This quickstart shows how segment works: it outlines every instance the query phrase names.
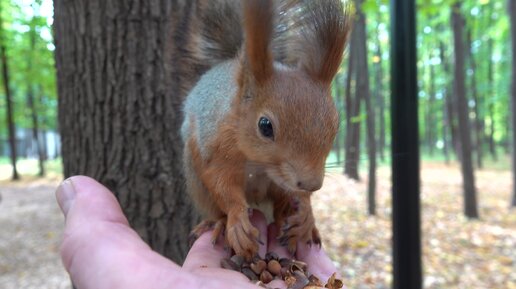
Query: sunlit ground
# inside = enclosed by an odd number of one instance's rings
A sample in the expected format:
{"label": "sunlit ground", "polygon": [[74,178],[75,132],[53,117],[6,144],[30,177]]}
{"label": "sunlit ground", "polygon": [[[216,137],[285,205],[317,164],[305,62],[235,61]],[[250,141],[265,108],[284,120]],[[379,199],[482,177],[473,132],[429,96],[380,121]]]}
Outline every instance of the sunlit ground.
{"label": "sunlit ground", "polygon": [[[476,171],[477,182],[480,220],[470,221],[463,217],[461,178],[458,164],[447,166],[441,163],[425,162],[422,171],[422,224],[424,275],[424,288],[516,288],[516,209],[509,209],[511,182],[511,172],[498,167]],[[338,263],[350,288],[390,288],[392,270],[391,241],[390,171],[384,166],[378,172],[378,193],[377,216],[367,217],[365,191],[367,182],[366,178],[360,182],[350,181],[338,175],[330,175],[327,179],[323,191],[316,194],[314,204],[320,230],[324,232],[325,246],[332,256]]]}
{"label": "sunlit ground", "polygon": [[[469,221],[463,217],[460,169],[456,163],[449,166],[433,161],[424,161],[422,173],[422,217],[424,264],[424,288],[516,288],[516,210],[509,210],[511,177],[507,161],[501,165],[487,164],[488,168],[476,172],[481,220]],[[2,198],[0,206],[0,283],[4,289],[41,288],[69,288],[67,276],[62,269],[58,255],[58,247],[63,221],[54,198],[54,190],[61,179],[59,161],[50,161],[47,167],[50,178],[37,179],[37,164],[35,160],[21,160],[19,166],[23,181],[13,183],[8,181],[10,171],[8,162],[0,160],[0,194]],[[348,288],[390,288],[391,276],[390,174],[388,166],[383,164],[378,171],[378,204],[376,217],[367,217],[365,193],[366,175],[361,182],[350,181],[339,174],[340,168],[335,168],[328,175],[323,190],[315,194],[314,205],[319,228],[324,238],[324,246],[339,266]]]}

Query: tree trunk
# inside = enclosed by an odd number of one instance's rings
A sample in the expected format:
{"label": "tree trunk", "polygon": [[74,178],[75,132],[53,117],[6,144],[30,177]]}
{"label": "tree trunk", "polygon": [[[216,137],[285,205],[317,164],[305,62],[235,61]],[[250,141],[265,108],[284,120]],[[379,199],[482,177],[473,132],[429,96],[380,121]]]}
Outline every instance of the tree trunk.
{"label": "tree trunk", "polygon": [[27,100],[29,108],[31,112],[32,129],[33,141],[36,145],[38,156],[38,162],[39,170],[38,175],[42,178],[45,174],[44,161],[43,150],[39,136],[39,130],[38,125],[37,114],[35,106],[34,94],[31,83],[29,86],[27,97]]}
{"label": "tree trunk", "polygon": [[[489,100],[488,109],[490,121],[489,130],[489,147],[490,153],[494,161],[498,160],[497,156],[495,140],[494,139],[495,128],[494,115],[494,103],[493,101],[495,88],[494,79],[493,65],[494,65],[493,61],[488,61],[488,86],[489,92],[487,96]],[[493,40],[491,37],[488,41],[488,55],[489,59],[492,59],[493,49]]]}
{"label": "tree trunk", "polygon": [[[45,176],[44,157],[43,148],[39,137],[39,133],[38,120],[35,101],[34,94],[34,86],[28,78],[28,84],[27,101],[31,114],[32,128],[33,142],[35,142],[38,155],[38,159],[39,171],[38,175],[41,177]],[[31,52],[35,50],[36,38],[35,16],[34,15],[30,25],[30,42]],[[31,75],[32,71],[32,64],[34,53],[32,53],[27,57],[28,61],[28,74]],[[37,11],[33,10],[34,14]],[[45,139],[42,140],[45,142]]]}
{"label": "tree trunk", "polygon": [[376,150],[375,125],[375,114],[373,107],[369,84],[368,59],[366,41],[367,37],[366,32],[366,19],[361,7],[363,0],[357,0],[355,3],[357,8],[356,21],[354,28],[356,35],[357,67],[357,77],[356,96],[355,101],[360,102],[362,98],[366,105],[367,118],[366,123],[368,155],[369,161],[368,186],[368,213],[371,215],[375,215],[375,206],[376,176]]}
{"label": "tree trunk", "polygon": [[7,112],[7,119],[9,138],[9,142],[11,158],[12,172],[12,180],[18,180],[19,176],[16,163],[17,163],[16,130],[13,115],[14,110],[13,105],[12,96],[10,88],[10,77],[9,72],[5,34],[3,23],[2,11],[0,9],[0,55],[2,63],[3,84],[6,98]]}
{"label": "tree trunk", "polygon": [[440,57],[443,64],[443,69],[447,80],[445,85],[447,94],[446,92],[445,100],[446,110],[448,124],[448,129],[450,133],[451,139],[451,143],[458,158],[460,158],[460,150],[459,146],[458,137],[457,125],[455,115],[456,110],[455,99],[453,90],[450,86],[451,83],[448,77],[451,73],[448,60],[445,56],[445,50],[444,43],[440,42]]}
{"label": "tree trunk", "polygon": [[[386,133],[385,126],[385,101],[383,93],[383,81],[382,52],[379,34],[379,30],[377,27],[377,32],[376,43],[377,49],[376,53],[379,58],[377,63],[375,64],[376,74],[375,78],[376,80],[375,98],[377,102],[378,106],[379,128],[380,130],[378,142],[378,149],[381,161],[384,162],[385,158]],[[380,23],[379,16],[377,22]]]}
{"label": "tree trunk", "polygon": [[[359,180],[358,168],[359,164],[360,149],[359,145],[360,141],[360,97],[356,92],[356,85],[354,85],[355,89],[355,94],[352,93],[352,77],[356,75],[358,68],[356,61],[350,61],[349,65],[350,65],[346,90],[346,100],[347,110],[346,121],[347,125],[345,151],[345,160],[344,173],[349,177],[356,180]],[[358,55],[358,36],[356,32],[352,32],[350,47],[351,45],[350,60],[356,58]]]}
{"label": "tree trunk", "polygon": [[429,151],[430,156],[433,156],[434,152],[434,148],[436,143],[434,129],[435,131],[435,116],[434,118],[435,110],[434,108],[435,104],[435,70],[434,65],[430,65],[429,70],[430,74],[429,85],[428,111],[428,118],[427,116],[428,123],[426,124],[427,132],[427,139]]}
{"label": "tree trunk", "polygon": [[357,83],[355,93],[355,102],[360,103],[361,99],[365,100],[367,117],[366,122],[367,150],[369,161],[369,170],[367,190],[367,208],[370,215],[376,215],[376,202],[375,198],[376,186],[376,154],[375,119],[374,120],[375,113],[373,107],[371,93],[369,86],[369,72],[367,62],[368,58],[367,53],[367,46],[366,42],[367,38],[366,25],[366,20],[365,15],[362,10],[362,6],[363,0],[355,0],[355,6],[357,9],[355,26],[354,26],[356,55],[357,66],[356,75]]}
{"label": "tree trunk", "polygon": [[508,0],[509,2],[510,27],[510,31],[512,43],[512,48],[511,52],[512,60],[512,76],[511,99],[512,127],[512,156],[513,178],[513,195],[511,203],[511,206],[516,207],[516,147],[516,131],[515,133],[516,125],[516,0]]}
{"label": "tree trunk", "polygon": [[54,4],[55,15],[54,30],[55,35],[59,101],[59,123],[62,140],[62,152],[65,177],[80,174],[90,176],[100,181],[115,193],[131,225],[154,250],[178,263],[183,261],[188,248],[188,237],[191,227],[200,221],[185,190],[182,172],[182,144],[179,133],[182,117],[182,101],[187,91],[196,80],[189,77],[194,72],[200,73],[207,68],[197,64],[193,58],[186,56],[184,47],[188,37],[185,17],[193,15],[194,2],[183,0],[156,0],[152,1],[134,0],[78,0],[74,1],[56,0]]}
{"label": "tree trunk", "polygon": [[452,20],[454,40],[455,70],[455,93],[457,101],[460,140],[461,166],[463,178],[464,202],[464,207],[465,215],[469,218],[478,218],[477,202],[476,195],[475,182],[472,164],[471,151],[471,147],[470,124],[468,116],[468,103],[465,94],[465,82],[464,39],[463,35],[464,31],[464,20],[461,14],[461,4],[458,2],[452,6]]}
{"label": "tree trunk", "polygon": [[[444,76],[446,80],[444,84],[443,90],[442,111],[443,111],[442,116],[442,127],[443,151],[445,159],[445,163],[448,165],[450,162],[450,142],[448,132],[450,128],[451,124],[449,117],[450,115],[448,109],[448,99],[450,96],[450,91],[448,81],[448,72],[445,70],[443,70]],[[439,44],[439,56],[441,61],[441,65],[445,66],[444,51],[444,47],[441,41]]]}
{"label": "tree trunk", "polygon": [[[338,78],[335,78],[333,86],[335,93],[334,100],[335,98],[337,110],[339,115],[339,123],[342,123],[342,105],[341,103],[343,98],[341,95],[341,86],[338,80]],[[334,148],[336,155],[337,163],[341,163],[341,146],[340,141],[343,128],[339,126],[339,129],[335,138],[334,144]]]}
{"label": "tree trunk", "polygon": [[472,49],[472,33],[471,29],[468,29],[467,36],[468,49],[467,50],[469,60],[470,68],[472,72],[470,84],[471,94],[473,98],[474,104],[473,111],[475,116],[472,121],[473,121],[475,141],[475,146],[477,166],[479,168],[483,167],[482,157],[483,158],[482,152],[483,142],[482,118],[479,108],[481,105],[478,95],[477,86],[477,78],[476,80],[477,71],[476,64]]}

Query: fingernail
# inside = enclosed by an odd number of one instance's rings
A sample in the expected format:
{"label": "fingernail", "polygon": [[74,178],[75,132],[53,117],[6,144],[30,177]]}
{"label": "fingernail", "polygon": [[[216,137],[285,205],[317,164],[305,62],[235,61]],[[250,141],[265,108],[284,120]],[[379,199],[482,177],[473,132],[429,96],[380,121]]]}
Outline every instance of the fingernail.
{"label": "fingernail", "polygon": [[58,188],[57,187],[56,196],[57,200],[60,207],[65,217],[67,216],[68,212],[74,201],[76,196],[76,192],[72,181],[71,178],[69,178],[62,182]]}

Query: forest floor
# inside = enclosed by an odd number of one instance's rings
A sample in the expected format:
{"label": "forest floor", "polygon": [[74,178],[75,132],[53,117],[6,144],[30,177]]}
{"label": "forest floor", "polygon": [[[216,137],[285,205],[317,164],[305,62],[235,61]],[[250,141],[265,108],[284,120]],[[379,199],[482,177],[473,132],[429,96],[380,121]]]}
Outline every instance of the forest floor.
{"label": "forest floor", "polygon": [[[425,162],[421,173],[422,187],[421,203],[422,213],[422,229],[424,288],[433,288],[502,289],[516,288],[516,209],[509,209],[511,185],[511,172],[506,170],[481,170],[476,172],[480,220],[466,220],[463,214],[462,180],[458,164],[447,166],[441,163],[431,163]],[[367,215],[366,196],[367,179],[356,182],[337,175],[330,174],[325,183],[324,191],[316,194],[313,202],[319,229],[323,235],[325,248],[337,262],[348,288],[389,288],[392,280],[391,233],[391,193],[390,170],[382,167],[378,172],[377,215],[373,217]]]}
{"label": "forest floor", "polygon": [[[422,173],[422,220],[424,264],[424,288],[516,288],[516,210],[509,210],[511,179],[510,172],[506,170],[481,170],[476,173],[478,192],[480,220],[470,221],[463,217],[462,210],[461,176],[457,165],[446,166],[438,163],[424,163]],[[392,268],[391,263],[391,240],[390,173],[388,168],[379,168],[378,175],[377,216],[371,217],[366,214],[366,179],[359,182],[351,181],[337,173],[329,173],[322,191],[316,193],[313,202],[318,225],[324,239],[324,246],[342,271],[347,288],[390,288]],[[0,287],[7,289],[41,288],[46,289],[68,289],[70,285],[67,275],[62,268],[58,254],[59,242],[63,225],[63,218],[55,201],[54,192],[61,176],[53,174],[49,178],[43,179],[25,177],[23,181],[15,183],[0,179]]]}

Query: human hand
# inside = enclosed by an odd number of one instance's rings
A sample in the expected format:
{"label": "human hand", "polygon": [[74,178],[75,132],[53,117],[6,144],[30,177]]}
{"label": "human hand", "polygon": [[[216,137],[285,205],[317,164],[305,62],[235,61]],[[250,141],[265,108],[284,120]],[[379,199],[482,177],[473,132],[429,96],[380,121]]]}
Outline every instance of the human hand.
{"label": "human hand", "polygon": [[[243,289],[260,288],[250,283],[243,274],[220,268],[220,260],[229,255],[219,244],[213,246],[210,241],[210,232],[205,233],[195,242],[182,267],[153,251],[130,227],[114,195],[106,188],[91,178],[78,176],[64,181],[57,190],[56,195],[59,204],[65,216],[66,224],[61,249],[62,261],[74,284],[79,289],[112,289],[121,288],[125,289],[164,288],[239,288]],[[324,251],[304,244],[299,244],[296,258],[307,263],[311,272],[322,280],[326,280],[336,269]],[[251,219],[254,226],[260,230],[260,237],[264,244],[260,246],[259,252],[262,257],[269,251],[275,252],[281,257],[290,257],[285,248],[278,244],[277,239],[278,230],[274,224],[267,226],[262,213],[256,212]],[[284,281],[275,280],[270,283],[271,287],[286,288]]]}

